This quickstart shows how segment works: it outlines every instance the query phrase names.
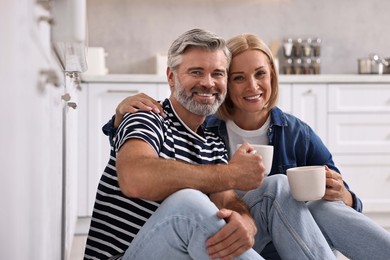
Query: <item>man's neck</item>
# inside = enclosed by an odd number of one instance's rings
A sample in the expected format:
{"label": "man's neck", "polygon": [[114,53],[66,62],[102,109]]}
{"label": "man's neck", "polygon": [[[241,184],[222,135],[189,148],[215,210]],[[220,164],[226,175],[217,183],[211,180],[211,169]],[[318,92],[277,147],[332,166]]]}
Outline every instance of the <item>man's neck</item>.
{"label": "man's neck", "polygon": [[197,115],[191,112],[180,104],[175,98],[170,97],[170,100],[173,107],[179,118],[193,131],[197,133],[198,133],[198,129],[203,122],[205,121],[206,117],[206,116]]}

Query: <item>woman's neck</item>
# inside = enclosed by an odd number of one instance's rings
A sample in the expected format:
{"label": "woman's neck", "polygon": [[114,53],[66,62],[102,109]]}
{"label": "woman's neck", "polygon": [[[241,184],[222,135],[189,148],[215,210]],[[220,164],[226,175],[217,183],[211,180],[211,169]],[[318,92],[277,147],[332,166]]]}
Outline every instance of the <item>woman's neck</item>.
{"label": "woman's neck", "polygon": [[236,125],[245,130],[255,130],[261,128],[267,120],[267,119],[269,115],[269,111],[267,110],[262,110],[261,112],[257,112],[251,113],[247,112],[239,113],[234,113],[232,119]]}

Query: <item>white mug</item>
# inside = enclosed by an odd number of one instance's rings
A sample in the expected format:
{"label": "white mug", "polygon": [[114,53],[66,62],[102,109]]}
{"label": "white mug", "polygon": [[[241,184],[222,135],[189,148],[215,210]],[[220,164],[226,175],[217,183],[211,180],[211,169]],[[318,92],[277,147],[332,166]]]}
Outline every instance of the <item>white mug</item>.
{"label": "white mug", "polygon": [[325,194],[326,184],[326,175],[324,166],[303,166],[287,169],[287,175],[290,188],[292,196],[298,201],[307,201],[318,200],[322,198]]}
{"label": "white mug", "polygon": [[[263,145],[249,144],[253,147],[257,154],[261,155],[262,157],[263,163],[265,167],[265,170],[264,175],[267,176],[270,172],[272,167],[273,157],[274,147],[271,145]],[[237,149],[242,145],[238,143],[237,148]]]}

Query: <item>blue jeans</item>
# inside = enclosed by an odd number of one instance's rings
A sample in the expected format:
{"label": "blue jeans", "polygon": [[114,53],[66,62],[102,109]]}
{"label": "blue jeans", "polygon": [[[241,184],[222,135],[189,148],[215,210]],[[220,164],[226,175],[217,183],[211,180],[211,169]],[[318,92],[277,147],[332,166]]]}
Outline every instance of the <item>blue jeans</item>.
{"label": "blue jeans", "polygon": [[389,259],[390,255],[390,233],[366,216],[360,213],[340,202],[320,201],[308,202],[308,207],[330,246],[340,252],[345,256],[351,259],[375,259],[382,260]]}
{"label": "blue jeans", "polygon": [[311,214],[307,206],[304,202],[299,202],[292,198],[289,187],[286,175],[278,174],[266,178],[261,186],[257,189],[249,191],[242,198],[249,207],[252,215],[255,219],[258,230],[255,240],[255,244],[253,248],[257,252],[261,252],[268,243],[272,241],[278,253],[282,259],[336,259],[335,256],[322,233]]}
{"label": "blue jeans", "polygon": [[[255,219],[258,230],[254,247],[236,259],[264,259],[258,254],[272,239],[280,256],[284,259],[336,259],[325,238],[316,224],[305,203],[295,201],[291,196],[285,175],[268,176],[259,188],[246,193],[243,199],[249,207],[252,215]],[[142,228],[127,250],[123,259],[129,260],[140,259],[209,259],[205,246],[205,241],[225,224],[225,221],[220,219],[216,216],[217,208],[206,195],[196,190],[186,189],[177,192],[168,197]]]}

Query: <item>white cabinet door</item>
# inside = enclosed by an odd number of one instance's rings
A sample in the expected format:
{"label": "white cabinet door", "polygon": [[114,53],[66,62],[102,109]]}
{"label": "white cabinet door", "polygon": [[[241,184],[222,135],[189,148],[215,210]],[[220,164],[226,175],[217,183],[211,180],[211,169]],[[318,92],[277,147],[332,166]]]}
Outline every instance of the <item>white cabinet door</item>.
{"label": "white cabinet door", "polygon": [[350,114],[329,114],[329,147],[333,153],[344,154],[390,154],[390,114],[373,114],[363,115],[362,113],[356,114],[348,113]]}
{"label": "white cabinet door", "polygon": [[53,71],[59,68],[51,57],[50,40],[50,25],[43,21],[38,23],[43,14],[47,17],[48,12],[39,6],[35,6],[37,1],[1,1],[0,15],[1,19],[0,32],[1,38],[0,59],[0,76],[2,83],[0,99],[0,116],[2,123],[0,134],[0,154],[2,163],[0,188],[1,206],[0,223],[1,259],[62,259],[62,235],[61,230],[62,208],[61,202],[62,196],[62,127],[63,104],[61,97],[64,90],[62,85],[56,80],[58,75]]}
{"label": "white cabinet door", "polygon": [[279,99],[277,105],[280,108],[285,112],[288,113],[292,113],[292,85],[290,84],[279,84]]}
{"label": "white cabinet door", "polygon": [[118,104],[126,97],[142,92],[154,98],[158,98],[158,93],[157,84],[148,84],[136,83],[132,84],[124,83],[89,83],[87,89],[87,101],[88,105],[86,137],[87,145],[86,143],[88,157],[87,168],[88,175],[87,180],[87,189],[84,195],[87,199],[87,208],[79,209],[80,216],[91,215],[95,198],[98,182],[103,171],[109,160],[110,152],[109,138],[103,134],[102,129],[103,125],[115,114],[115,110]]}
{"label": "white cabinet door", "polygon": [[65,77],[65,93],[62,97],[64,102],[63,121],[63,145],[64,143],[63,152],[63,190],[64,216],[63,229],[65,238],[64,239],[64,245],[65,259],[69,255],[75,230],[78,213],[78,173],[79,150],[78,147],[78,96],[79,89],[77,83],[71,74]]}
{"label": "white cabinet door", "polygon": [[311,126],[314,130],[320,137],[325,144],[327,144],[327,85],[315,84],[294,84],[292,92],[292,114],[296,116]]}
{"label": "white cabinet door", "polygon": [[344,179],[349,185],[351,190],[354,191],[363,202],[364,206],[364,212],[368,213],[383,212],[390,212],[390,166],[389,155],[336,155],[334,158],[335,162],[340,170]]}

